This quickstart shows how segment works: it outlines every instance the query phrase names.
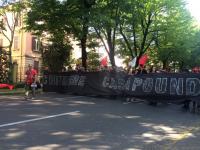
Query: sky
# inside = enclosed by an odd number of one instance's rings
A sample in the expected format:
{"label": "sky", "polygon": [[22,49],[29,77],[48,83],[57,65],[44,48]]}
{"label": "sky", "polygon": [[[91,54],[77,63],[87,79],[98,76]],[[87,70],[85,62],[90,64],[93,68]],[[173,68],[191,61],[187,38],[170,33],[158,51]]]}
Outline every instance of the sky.
{"label": "sky", "polygon": [[198,22],[200,25],[200,0],[187,0],[187,4],[188,2],[187,7],[191,13],[191,14]]}

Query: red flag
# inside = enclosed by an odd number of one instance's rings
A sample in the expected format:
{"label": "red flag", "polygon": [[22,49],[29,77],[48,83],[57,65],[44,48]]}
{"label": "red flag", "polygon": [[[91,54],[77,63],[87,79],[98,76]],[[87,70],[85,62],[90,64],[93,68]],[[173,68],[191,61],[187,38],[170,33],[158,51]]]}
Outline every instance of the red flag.
{"label": "red flag", "polygon": [[100,62],[101,65],[103,66],[107,66],[108,65],[107,56],[105,56]]}
{"label": "red flag", "polygon": [[148,57],[146,54],[142,56],[141,57],[139,60],[139,65],[143,65],[141,66],[145,65],[146,61],[147,63]]}

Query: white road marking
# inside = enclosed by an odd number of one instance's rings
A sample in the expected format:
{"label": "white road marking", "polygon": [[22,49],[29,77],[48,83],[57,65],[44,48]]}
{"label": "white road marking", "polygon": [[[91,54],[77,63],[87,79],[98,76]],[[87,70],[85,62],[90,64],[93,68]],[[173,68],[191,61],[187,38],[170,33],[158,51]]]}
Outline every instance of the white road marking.
{"label": "white road marking", "polygon": [[73,115],[74,113],[78,113],[81,111],[75,111],[73,112],[63,113],[55,115],[52,115],[44,117],[32,119],[20,121],[11,123],[4,124],[0,125],[0,129],[1,128],[9,126],[17,125],[27,123],[41,120],[45,120],[46,119],[60,117],[60,116]]}

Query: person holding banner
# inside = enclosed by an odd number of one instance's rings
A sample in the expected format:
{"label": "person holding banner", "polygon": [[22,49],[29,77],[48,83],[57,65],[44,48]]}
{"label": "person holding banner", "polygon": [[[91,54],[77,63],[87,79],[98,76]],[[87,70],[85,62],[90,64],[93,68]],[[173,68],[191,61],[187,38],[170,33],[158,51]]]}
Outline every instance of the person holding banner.
{"label": "person holding banner", "polygon": [[140,65],[139,66],[139,67],[136,72],[136,74],[147,74],[148,73],[145,67],[146,66]]}

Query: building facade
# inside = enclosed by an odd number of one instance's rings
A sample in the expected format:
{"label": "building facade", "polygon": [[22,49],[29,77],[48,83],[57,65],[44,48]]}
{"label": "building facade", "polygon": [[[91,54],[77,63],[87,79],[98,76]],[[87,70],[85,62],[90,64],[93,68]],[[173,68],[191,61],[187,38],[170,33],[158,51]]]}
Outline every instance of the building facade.
{"label": "building facade", "polygon": [[[4,34],[0,34],[0,46],[1,46],[8,50],[8,46],[10,45],[8,38],[11,40],[13,33],[12,53],[11,52],[13,67],[13,81],[16,82],[23,82],[25,79],[25,73],[27,69],[29,64],[33,66],[38,72],[39,76],[41,75],[41,71],[42,61],[40,49],[39,45],[39,39],[35,36],[30,33],[31,32],[27,32],[23,29],[24,25],[23,18],[23,13],[17,17],[17,21],[16,19],[14,23],[13,20],[13,14],[9,12],[5,15],[7,16],[2,16],[1,20],[3,18],[5,23],[4,23],[6,30],[4,30]],[[14,32],[12,33],[11,29],[7,26],[14,27]],[[15,28],[14,25],[13,25],[15,22]]]}

